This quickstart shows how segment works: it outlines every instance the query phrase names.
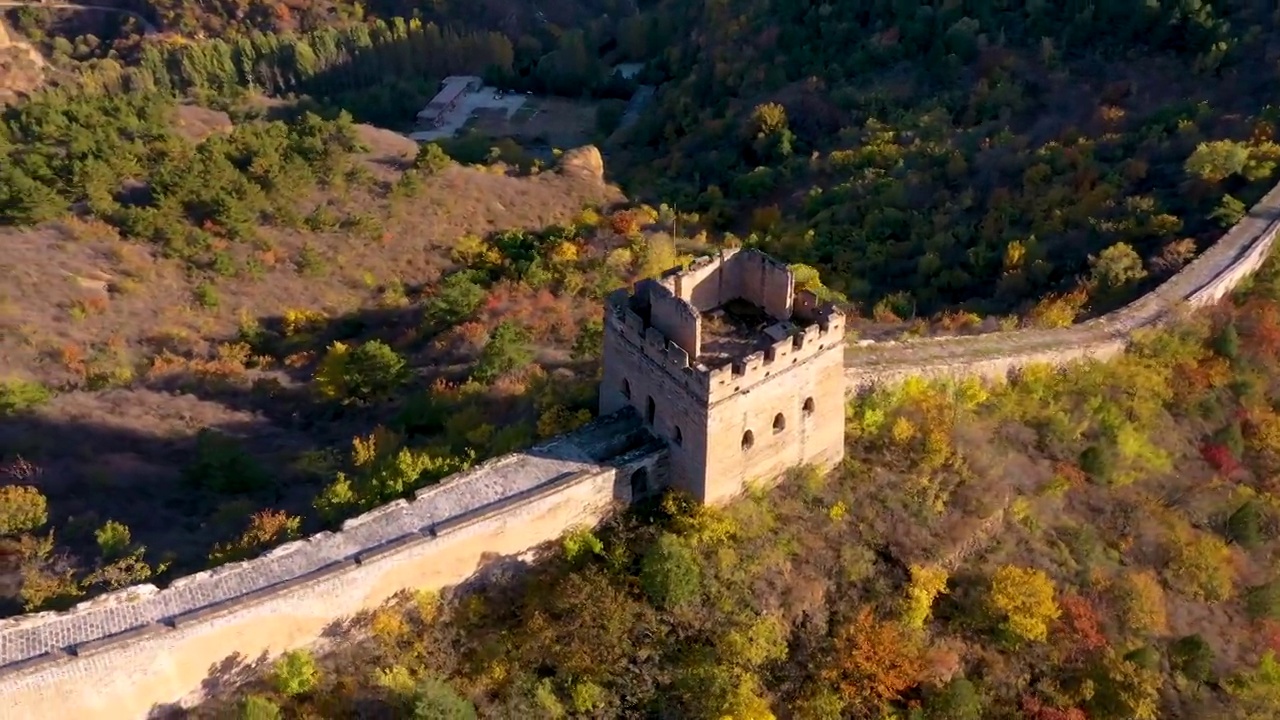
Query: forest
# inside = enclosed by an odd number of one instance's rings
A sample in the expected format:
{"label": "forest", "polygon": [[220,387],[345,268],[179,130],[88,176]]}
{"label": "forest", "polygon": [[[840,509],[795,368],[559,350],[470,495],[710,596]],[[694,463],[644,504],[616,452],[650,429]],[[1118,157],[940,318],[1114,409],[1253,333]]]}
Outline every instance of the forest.
{"label": "forest", "polygon": [[[829,4],[742,1],[658,4],[653,19],[691,28],[674,47],[654,47],[655,63],[669,80],[659,89],[659,111],[647,116],[616,160],[628,191],[654,194],[714,225],[757,234],[763,247],[791,261],[811,264],[869,315],[907,320],[944,311],[1024,312],[1048,295],[1071,299],[1078,315],[1103,311],[1152,284],[1207,243],[1266,187],[1277,155],[1270,133],[1275,119],[1277,24],[1274,5],[1250,0],[1070,3],[934,2],[867,0]],[[1195,178],[1183,175],[1184,163],[1202,144]]]}
{"label": "forest", "polygon": [[[428,485],[481,461],[590,422],[594,411],[603,296],[721,245],[749,244],[784,258],[813,286],[860,316],[859,331],[951,332],[985,325],[1061,327],[1125,303],[1185,266],[1276,181],[1280,15],[1263,0],[1125,0],[1118,2],[663,0],[520,6],[438,2],[419,12],[396,3],[145,3],[161,36],[71,37],[24,14],[55,69],[49,86],[0,113],[0,265],[14,283],[0,289],[0,604],[4,615],[66,607],[104,591],[242,560]],[[675,494],[566,535],[528,572],[469,594],[414,592],[367,618],[336,653],[289,652],[249,686],[189,711],[190,717],[594,717],[1116,720],[1195,718],[1258,720],[1280,716],[1280,584],[1274,563],[1280,516],[1273,479],[1280,466],[1280,267],[1274,262],[1226,303],[1138,341],[1123,358],[1063,370],[1032,366],[1007,384],[907,382],[851,401],[847,414],[848,462],[828,476],[803,468],[725,508],[702,508]],[[660,85],[655,108],[608,148],[606,170],[632,200],[599,183],[579,182],[506,140],[421,145],[360,123],[397,127],[450,72],[480,72],[503,88],[623,99],[634,87],[606,73],[617,60],[647,61],[644,80]]]}

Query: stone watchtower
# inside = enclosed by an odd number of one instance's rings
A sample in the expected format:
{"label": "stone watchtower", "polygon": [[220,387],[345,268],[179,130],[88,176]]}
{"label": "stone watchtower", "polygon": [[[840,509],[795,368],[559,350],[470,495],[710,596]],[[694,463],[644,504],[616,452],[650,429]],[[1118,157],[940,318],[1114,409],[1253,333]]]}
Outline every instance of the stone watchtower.
{"label": "stone watchtower", "polygon": [[719,503],[743,491],[747,481],[775,479],[790,467],[809,462],[827,468],[839,463],[844,453],[844,315],[832,305],[820,305],[812,292],[795,292],[793,274],[787,266],[755,250],[723,250],[718,256],[698,258],[687,270],[670,270],[659,280],[641,280],[630,294],[625,288],[610,294],[606,308],[600,410],[603,415],[634,406],[652,433],[666,441],[670,449],[671,485],[707,503]]}

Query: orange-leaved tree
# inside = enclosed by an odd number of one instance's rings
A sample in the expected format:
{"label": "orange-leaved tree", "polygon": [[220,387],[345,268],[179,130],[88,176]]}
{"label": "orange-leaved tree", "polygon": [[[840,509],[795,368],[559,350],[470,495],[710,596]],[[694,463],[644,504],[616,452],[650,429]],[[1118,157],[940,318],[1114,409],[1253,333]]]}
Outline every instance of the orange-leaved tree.
{"label": "orange-leaved tree", "polygon": [[898,698],[917,683],[917,679],[924,668],[923,650],[917,638],[896,623],[879,621],[868,608],[863,608],[853,619],[838,630],[835,640],[834,657],[821,673],[821,679],[837,690],[855,717],[876,717],[884,707]]}

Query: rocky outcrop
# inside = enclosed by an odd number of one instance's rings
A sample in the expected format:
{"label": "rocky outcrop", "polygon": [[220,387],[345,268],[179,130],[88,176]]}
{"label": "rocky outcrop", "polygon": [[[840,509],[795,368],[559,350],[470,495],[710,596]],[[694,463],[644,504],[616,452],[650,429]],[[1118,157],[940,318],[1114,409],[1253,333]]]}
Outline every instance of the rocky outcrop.
{"label": "rocky outcrop", "polygon": [[604,161],[598,148],[592,145],[587,145],[564,152],[561,158],[559,168],[560,174],[592,180],[604,184]]}
{"label": "rocky outcrop", "polygon": [[31,92],[40,86],[44,80],[44,59],[35,47],[19,39],[17,33],[6,27],[3,21],[0,21],[0,105],[11,102]]}

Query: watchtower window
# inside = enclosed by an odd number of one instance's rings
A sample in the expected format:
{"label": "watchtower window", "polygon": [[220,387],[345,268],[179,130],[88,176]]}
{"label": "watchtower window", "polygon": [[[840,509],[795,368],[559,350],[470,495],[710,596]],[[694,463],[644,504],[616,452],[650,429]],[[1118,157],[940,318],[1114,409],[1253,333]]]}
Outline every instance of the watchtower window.
{"label": "watchtower window", "polygon": [[675,426],[673,434],[673,441],[676,446],[681,446],[683,442],[682,432],[679,426]]}
{"label": "watchtower window", "polygon": [[751,430],[747,430],[742,437],[741,446],[743,451],[751,449],[754,444],[754,436]]}
{"label": "watchtower window", "polygon": [[645,416],[646,422],[651,425],[654,423],[656,415],[656,407],[654,399],[651,396],[647,398],[647,402]]}
{"label": "watchtower window", "polygon": [[622,390],[621,390],[623,397],[627,399],[631,399],[632,394],[630,385],[629,380],[624,378],[622,382]]}
{"label": "watchtower window", "polygon": [[772,427],[775,434],[782,432],[786,426],[786,421],[784,416],[781,412],[775,415]]}
{"label": "watchtower window", "polygon": [[812,415],[815,410],[814,398],[810,397],[805,399],[802,408],[803,414],[806,416]]}

